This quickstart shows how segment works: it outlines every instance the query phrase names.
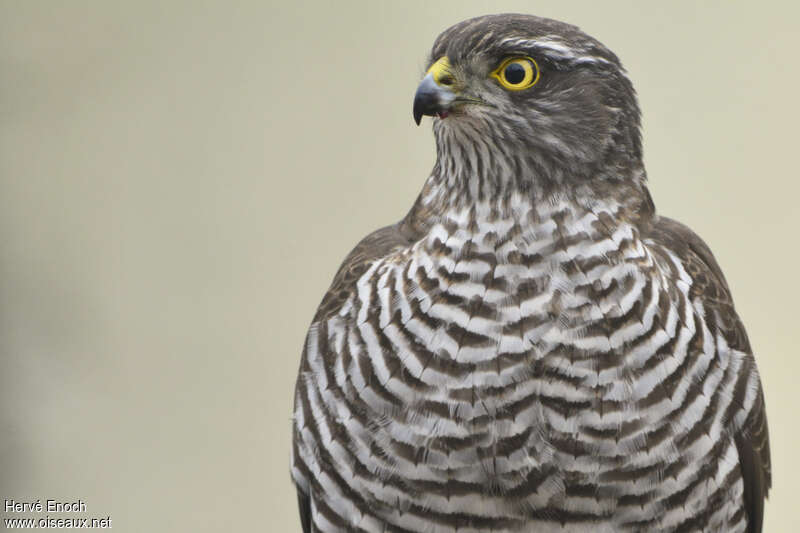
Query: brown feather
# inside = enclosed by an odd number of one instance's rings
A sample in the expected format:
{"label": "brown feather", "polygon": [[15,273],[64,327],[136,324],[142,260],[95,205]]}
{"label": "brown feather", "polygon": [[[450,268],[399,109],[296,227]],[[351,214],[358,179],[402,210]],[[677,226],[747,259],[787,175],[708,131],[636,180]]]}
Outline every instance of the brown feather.
{"label": "brown feather", "polygon": [[[700,298],[709,312],[714,314],[717,328],[731,347],[748,354],[749,367],[742,370],[746,372],[756,372],[755,362],[745,329],[735,310],[728,284],[711,250],[701,238],[685,225],[666,217],[659,216],[654,219],[646,237],[666,247],[676,254],[693,280],[692,297]],[[748,518],[748,533],[759,533],[762,529],[764,500],[768,495],[771,484],[771,464],[768,431],[763,391],[759,390],[757,400],[742,428],[732,428],[739,456],[744,488],[745,507]],[[745,390],[737,391],[735,396],[744,395]]]}

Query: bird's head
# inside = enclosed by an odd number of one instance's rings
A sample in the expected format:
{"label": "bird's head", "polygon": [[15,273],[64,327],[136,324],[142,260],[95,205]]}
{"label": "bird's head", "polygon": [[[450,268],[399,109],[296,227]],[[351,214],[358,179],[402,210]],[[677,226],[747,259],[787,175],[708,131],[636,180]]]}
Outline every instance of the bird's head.
{"label": "bird's head", "polygon": [[524,186],[532,181],[556,183],[612,177],[645,178],[641,162],[640,115],[633,87],[617,57],[603,45],[573,26],[556,21],[527,15],[505,14],[484,16],[462,22],[444,31],[434,42],[427,70],[414,97],[413,116],[418,125],[423,115],[433,116],[440,167],[448,166],[451,173],[484,173],[489,180],[507,174]]}

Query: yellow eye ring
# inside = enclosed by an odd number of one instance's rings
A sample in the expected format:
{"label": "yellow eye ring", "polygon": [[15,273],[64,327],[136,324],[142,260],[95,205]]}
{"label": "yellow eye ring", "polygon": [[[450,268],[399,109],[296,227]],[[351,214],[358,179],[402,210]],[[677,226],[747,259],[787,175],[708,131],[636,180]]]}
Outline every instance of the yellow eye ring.
{"label": "yellow eye ring", "polygon": [[491,73],[491,76],[497,79],[501,85],[508,90],[517,91],[526,89],[534,85],[539,81],[540,75],[540,71],[537,63],[531,57],[511,57],[504,60],[496,70]]}

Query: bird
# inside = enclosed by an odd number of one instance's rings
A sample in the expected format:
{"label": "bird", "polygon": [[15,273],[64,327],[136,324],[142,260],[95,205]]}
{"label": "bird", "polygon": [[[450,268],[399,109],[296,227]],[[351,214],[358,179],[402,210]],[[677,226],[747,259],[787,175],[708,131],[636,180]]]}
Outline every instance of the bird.
{"label": "bird", "polygon": [[702,531],[760,532],[772,474],[763,389],[751,346],[723,274],[708,245],[688,227],[656,212],[643,162],[640,109],[632,82],[615,53],[573,25],[528,14],[496,14],[465,20],[445,30],[436,39],[412,103],[415,123],[431,116],[437,159],[410,211],[400,221],[369,234],[345,258],[315,314],[304,343],[294,397],[291,475],[296,488],[303,532]]}

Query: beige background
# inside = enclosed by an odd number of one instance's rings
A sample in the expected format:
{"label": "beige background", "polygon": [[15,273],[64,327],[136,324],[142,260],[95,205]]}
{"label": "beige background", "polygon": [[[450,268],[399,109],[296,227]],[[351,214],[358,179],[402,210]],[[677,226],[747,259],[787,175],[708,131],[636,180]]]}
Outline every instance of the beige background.
{"label": "beige background", "polygon": [[643,106],[646,156],[653,194],[660,211],[688,223],[709,242],[727,275],[758,356],[768,403],[774,463],[774,492],[767,508],[767,532],[796,530],[795,480],[800,476],[797,328],[798,199],[798,8],[794,2],[545,2],[327,3],[76,1],[0,1],[0,499],[83,498],[90,516],[111,516],[115,532],[298,531],[294,496],[288,473],[292,392],[304,331],[339,262],[361,236],[404,215],[435,160],[429,121],[417,129],[411,119],[412,97],[432,41],[442,29],[468,16],[501,11],[531,12],[576,23],[617,52],[631,73]]}

